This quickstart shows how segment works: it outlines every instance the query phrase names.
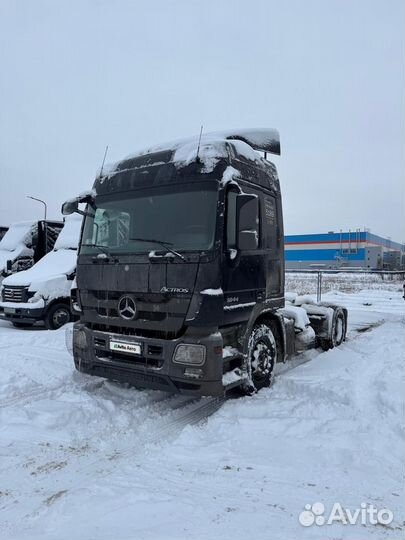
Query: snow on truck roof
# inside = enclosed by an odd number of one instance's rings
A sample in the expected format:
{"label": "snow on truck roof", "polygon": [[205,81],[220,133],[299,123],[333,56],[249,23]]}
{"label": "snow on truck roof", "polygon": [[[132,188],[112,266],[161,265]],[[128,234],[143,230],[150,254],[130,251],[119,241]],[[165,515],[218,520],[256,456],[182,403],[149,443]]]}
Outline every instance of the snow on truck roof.
{"label": "snow on truck roof", "polygon": [[9,251],[13,251],[21,244],[25,245],[26,243],[30,243],[31,239],[31,235],[32,229],[36,222],[34,221],[22,221],[20,222],[12,223],[0,242],[0,250]]}
{"label": "snow on truck roof", "polygon": [[113,164],[105,166],[95,179],[92,192],[99,195],[165,184],[187,182],[201,178],[225,181],[229,176],[229,170],[233,171],[233,180],[238,176],[245,176],[255,183],[273,191],[276,195],[280,193],[279,181],[275,165],[259,154],[259,150],[280,155],[280,144],[279,135],[276,130],[263,128],[228,131],[203,134],[200,141],[198,136],[144,149]]}
{"label": "snow on truck roof", "polygon": [[[150,155],[160,154],[161,164],[172,162],[180,166],[185,166],[199,159],[204,166],[204,172],[211,172],[220,158],[229,158],[229,147],[232,146],[236,154],[250,161],[257,161],[258,157],[256,150],[280,155],[280,138],[277,130],[268,128],[258,128],[256,129],[244,129],[223,131],[204,134],[200,137],[196,136],[149,147],[127,156],[123,160],[103,166],[103,174],[105,175],[135,167],[153,165],[150,161],[140,159],[139,165],[133,161]],[[157,161],[152,163],[158,165]]]}

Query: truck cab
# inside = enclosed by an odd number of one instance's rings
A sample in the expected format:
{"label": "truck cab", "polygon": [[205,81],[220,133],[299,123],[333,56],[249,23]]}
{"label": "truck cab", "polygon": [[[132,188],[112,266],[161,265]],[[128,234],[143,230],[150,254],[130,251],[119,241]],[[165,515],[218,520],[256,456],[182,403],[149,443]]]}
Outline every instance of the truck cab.
{"label": "truck cab", "polygon": [[267,160],[267,153],[280,154],[279,133],[270,129],[219,133],[148,150],[118,162],[96,178],[92,191],[64,204],[64,214],[78,211],[80,203],[86,203],[84,223],[78,257],[76,302],[81,318],[74,326],[73,347],[76,368],[82,372],[131,383],[137,386],[198,395],[223,395],[224,389],[237,385],[257,389],[270,384],[275,363],[286,359],[294,348],[294,318],[280,311],[284,306],[284,254],[282,209],[279,179],[274,164]]}
{"label": "truck cab", "polygon": [[3,281],[1,289],[0,316],[17,327],[29,327],[38,322],[44,322],[48,329],[57,329],[71,320],[70,299],[70,290],[75,274],[77,253],[82,217],[77,215],[66,217],[65,223],[54,245],[53,249],[30,268],[7,277]]}

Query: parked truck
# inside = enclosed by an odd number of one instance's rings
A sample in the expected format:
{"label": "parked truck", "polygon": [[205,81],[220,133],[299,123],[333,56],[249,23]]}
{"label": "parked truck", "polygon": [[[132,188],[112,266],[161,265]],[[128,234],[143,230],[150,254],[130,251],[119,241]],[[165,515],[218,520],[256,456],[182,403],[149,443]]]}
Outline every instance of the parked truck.
{"label": "parked truck", "polygon": [[283,225],[280,185],[275,165],[266,159],[268,154],[280,154],[280,142],[277,130],[263,129],[218,133],[149,149],[104,169],[96,179],[92,191],[66,202],[62,208],[64,214],[80,211],[85,216],[78,257],[77,284],[73,300],[81,319],[73,327],[73,350],[75,366],[81,372],[130,383],[136,386],[195,395],[219,395],[236,386],[248,393],[270,385],[276,362],[284,362],[295,353],[312,347],[333,348],[345,339],[347,324],[346,308],[329,304],[314,304],[310,299],[294,296],[285,299]]}
{"label": "parked truck", "polygon": [[1,289],[0,317],[10,322],[16,327],[28,327],[43,321],[48,329],[58,329],[73,318],[70,307],[70,290],[75,275],[78,244],[82,219],[81,216],[75,215],[66,217],[65,223],[54,245],[53,249],[30,268],[7,277],[3,281]]}
{"label": "parked truck", "polygon": [[42,220],[40,221],[24,221],[11,224],[6,232],[0,242],[0,283],[5,277],[17,272],[28,269],[41,259],[47,253],[52,250],[59,233],[63,226],[63,222],[57,221]]}

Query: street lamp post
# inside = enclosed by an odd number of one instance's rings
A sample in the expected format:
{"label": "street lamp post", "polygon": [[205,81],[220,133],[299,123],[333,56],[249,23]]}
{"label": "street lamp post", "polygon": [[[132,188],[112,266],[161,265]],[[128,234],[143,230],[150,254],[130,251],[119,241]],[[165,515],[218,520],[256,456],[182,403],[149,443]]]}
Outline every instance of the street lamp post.
{"label": "street lamp post", "polygon": [[43,204],[44,206],[44,218],[46,221],[47,217],[47,206],[46,202],[42,200],[31,196],[27,196],[27,198],[29,198],[33,200],[37,201]]}

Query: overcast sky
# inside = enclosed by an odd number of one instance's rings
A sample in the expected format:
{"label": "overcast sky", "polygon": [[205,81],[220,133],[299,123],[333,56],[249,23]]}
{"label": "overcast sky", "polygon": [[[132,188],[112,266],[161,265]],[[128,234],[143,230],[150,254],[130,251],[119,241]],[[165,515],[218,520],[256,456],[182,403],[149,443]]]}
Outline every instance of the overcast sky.
{"label": "overcast sky", "polygon": [[405,241],[404,207],[405,203],[405,57],[405,0],[262,0],[149,0],[145,1],[105,0],[0,0],[0,224],[43,217],[41,205],[26,198],[29,194],[47,200],[50,218],[58,218],[63,200],[91,187],[107,143],[109,147],[108,161],[114,161],[144,146],[198,133],[202,123],[206,132],[235,127],[275,127],[281,134],[282,156],[273,158],[279,170],[283,194],[285,230],[288,234],[369,227],[375,233]]}

